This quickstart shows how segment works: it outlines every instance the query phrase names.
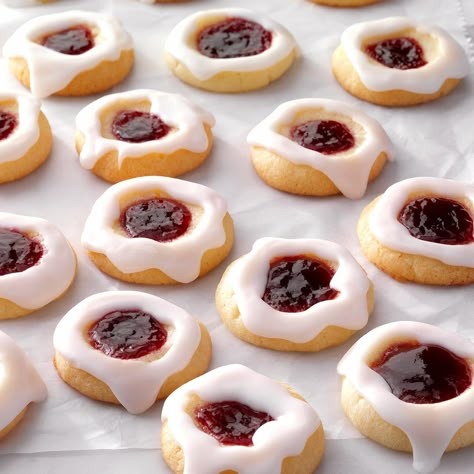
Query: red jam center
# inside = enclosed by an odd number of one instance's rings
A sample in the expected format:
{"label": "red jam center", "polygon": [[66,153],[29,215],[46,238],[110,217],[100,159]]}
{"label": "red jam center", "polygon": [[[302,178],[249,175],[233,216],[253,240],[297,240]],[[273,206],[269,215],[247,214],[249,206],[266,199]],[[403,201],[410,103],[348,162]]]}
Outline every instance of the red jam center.
{"label": "red jam center", "polygon": [[148,141],[157,140],[167,135],[170,131],[171,127],[161,120],[159,116],[145,112],[126,110],[117,114],[112,124],[112,133],[118,140],[135,143],[139,143]]}
{"label": "red jam center", "polygon": [[396,69],[405,70],[419,68],[427,64],[421,45],[415,39],[408,37],[399,37],[401,38],[388,39],[377,42],[366,47],[366,53],[373,59],[387,67]]}
{"label": "red jam center", "polygon": [[421,198],[409,202],[402,210],[399,215],[398,220],[409,232],[413,237],[423,240],[441,244],[456,245],[472,243],[474,239],[473,217],[467,209],[458,202],[443,198]]}
{"label": "red jam center", "polygon": [[167,331],[154,317],[149,314],[142,311],[134,310],[121,311],[119,310],[107,314],[94,324],[90,329],[88,333],[92,347],[101,351],[106,355],[114,358],[125,359],[134,359],[142,357],[160,349],[165,343],[167,339]]}
{"label": "red jam center", "polygon": [[225,20],[211,25],[205,28],[198,34],[197,41],[197,47],[200,53],[211,58],[232,58],[252,56],[259,54],[270,48],[272,41],[272,33],[266,30],[259,24],[252,21],[241,18],[230,18]]}
{"label": "red jam center", "polygon": [[416,342],[408,342],[392,345],[385,351],[380,359],[370,367],[385,379],[394,395],[404,402],[418,404],[430,404],[442,402],[453,398],[461,394],[472,384],[472,372],[469,364],[464,360],[445,348],[435,345],[428,344],[424,345]]}
{"label": "red jam center", "polygon": [[16,116],[8,112],[2,111],[0,109],[0,140],[6,139],[13,132],[17,125],[17,121]]}
{"label": "red jam center", "polygon": [[273,419],[268,413],[257,411],[246,405],[235,401],[224,401],[210,404],[196,408],[194,415],[197,425],[202,431],[218,440],[222,445],[228,445],[253,446],[252,438],[258,428],[268,422],[273,421]]}
{"label": "red jam center", "polygon": [[301,146],[323,154],[329,155],[345,151],[353,147],[355,143],[355,139],[348,127],[342,123],[331,120],[313,120],[294,126],[290,131],[290,138]]}
{"label": "red jam center", "polygon": [[320,261],[303,256],[288,257],[278,258],[270,264],[265,291],[262,298],[265,302],[278,311],[294,313],[304,311],[317,303],[335,298],[339,291],[330,288],[330,282],[334,274],[331,268]]}
{"label": "red jam center", "polygon": [[120,220],[121,225],[130,237],[135,238],[139,237],[152,239],[159,242],[165,242],[173,240],[184,234],[187,230],[192,220],[192,215],[188,208],[181,203],[171,199],[160,198],[141,201],[135,203],[126,209],[123,213]]}
{"label": "red jam center", "polygon": [[72,55],[81,55],[94,47],[94,41],[92,33],[89,27],[80,25],[54,33],[43,38],[41,44],[48,48],[63,54]]}
{"label": "red jam center", "polygon": [[37,264],[43,254],[43,248],[40,243],[15,230],[0,229],[0,276],[9,274],[22,272]]}

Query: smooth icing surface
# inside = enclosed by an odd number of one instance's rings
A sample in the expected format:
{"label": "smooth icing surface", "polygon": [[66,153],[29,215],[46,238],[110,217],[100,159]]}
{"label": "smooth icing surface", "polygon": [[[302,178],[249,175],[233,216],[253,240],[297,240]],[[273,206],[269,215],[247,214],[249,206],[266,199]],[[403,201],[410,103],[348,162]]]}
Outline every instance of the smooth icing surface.
{"label": "smooth icing surface", "polygon": [[[68,11],[59,13],[37,17],[30,20],[23,25],[8,39],[3,48],[3,55],[8,58],[24,58],[28,65],[30,76],[30,88],[33,95],[40,97],[46,97],[65,88],[79,73],[93,68],[104,61],[117,61],[122,51],[132,49],[133,45],[131,37],[123,28],[119,20],[111,16],[83,11]],[[65,55],[45,47],[35,41],[48,34],[63,30],[80,24],[86,25],[91,28],[95,36],[95,46],[85,53],[78,55]]]}
{"label": "smooth icing surface", "polygon": [[[298,165],[306,165],[320,171],[330,178],[339,189],[343,195],[352,199],[361,198],[365,193],[371,168],[380,153],[385,152],[389,160],[392,156],[390,140],[381,125],[355,107],[337,101],[325,99],[300,99],[281,104],[266,118],[251,130],[247,138],[248,144],[256,146],[261,146]],[[292,125],[298,112],[315,110],[323,120],[329,114],[341,115],[346,118],[345,122],[351,129],[350,122],[358,124],[362,127],[364,133],[356,135],[356,145],[345,152],[331,155],[326,155],[301,146],[280,132],[281,127]]]}
{"label": "smooth icing surface", "polygon": [[[187,67],[195,77],[201,80],[206,80],[221,72],[229,71],[240,72],[258,71],[269,68],[290,54],[297,47],[294,38],[284,27],[263,14],[240,8],[226,8],[209,10],[198,12],[182,20],[170,33],[165,44],[165,51]],[[216,22],[228,18],[236,17],[246,19],[257,23],[272,33],[272,44],[267,50],[260,54],[254,56],[222,59],[213,59],[200,54],[196,48],[193,37],[202,27],[202,22],[209,18],[215,18]]]}
{"label": "smooth icing surface", "polygon": [[[403,17],[390,17],[383,19],[358,23],[345,30],[341,38],[341,44],[349,60],[365,86],[369,89],[375,91],[404,90],[416,93],[429,94],[437,92],[448,78],[463,78],[468,74],[469,68],[466,54],[462,48],[446,31],[439,27],[421,24],[411,19]],[[392,69],[384,66],[372,59],[364,51],[365,41],[369,38],[393,34],[406,35],[406,30],[413,31],[420,35],[425,35],[435,42],[434,57],[428,60],[428,64],[419,68],[406,70]]]}
{"label": "smooth icing surface", "polygon": [[444,451],[457,430],[474,419],[474,390],[472,386],[453,399],[435,404],[415,404],[403,402],[393,395],[386,381],[365,363],[380,349],[384,341],[389,345],[395,341],[416,340],[422,344],[433,344],[441,346],[451,351],[458,356],[469,360],[472,368],[474,361],[474,347],[473,343],[455,334],[425,323],[402,321],[387,324],[374,329],[357,341],[338,363],[338,373],[346,377],[363,398],[365,398],[385,421],[400,428],[408,437],[413,449],[414,468],[420,472],[430,472],[438,466]]}
{"label": "smooth icing surface", "polygon": [[[154,295],[132,291],[109,291],[88,297],[73,308],[61,319],[56,328],[53,339],[54,348],[72,365],[87,372],[107,384],[119,401],[130,413],[137,414],[144,412],[154,404],[162,385],[171,375],[184,369],[190,361],[200,342],[201,332],[197,320],[183,309]],[[93,348],[86,339],[87,329],[106,314],[117,310],[140,310],[155,316],[161,324],[166,325],[168,329],[168,340],[160,351],[164,351],[162,356],[154,360],[147,356],[133,360],[124,360],[107,356],[99,350]]]}
{"label": "smooth icing surface", "polygon": [[410,200],[410,196],[416,194],[417,197],[427,196],[443,197],[468,203],[468,207],[472,215],[474,207],[474,185],[442,178],[419,177],[404,180],[390,186],[380,197],[373,208],[369,218],[370,231],[381,244],[394,250],[410,254],[420,255],[438,260],[446,264],[455,266],[474,267],[474,243],[455,245],[441,244],[418,239],[410,235],[409,231],[398,221],[398,216],[405,204]]}
{"label": "smooth icing surface", "polygon": [[[184,474],[198,474],[217,473],[226,470],[234,470],[241,474],[247,473],[274,474],[280,472],[282,460],[287,457],[297,455],[303,450],[307,440],[319,427],[320,420],[313,408],[305,402],[292,396],[286,389],[277,382],[242,365],[234,364],[215,369],[183,385],[167,398],[163,406],[162,421],[167,421],[169,430],[183,451],[184,463]],[[217,440],[198,429],[186,410],[192,395],[196,395],[204,401],[210,403],[229,400],[239,402],[249,406],[255,410],[264,411],[275,419],[266,423],[257,430],[252,438],[253,446],[222,446]]]}

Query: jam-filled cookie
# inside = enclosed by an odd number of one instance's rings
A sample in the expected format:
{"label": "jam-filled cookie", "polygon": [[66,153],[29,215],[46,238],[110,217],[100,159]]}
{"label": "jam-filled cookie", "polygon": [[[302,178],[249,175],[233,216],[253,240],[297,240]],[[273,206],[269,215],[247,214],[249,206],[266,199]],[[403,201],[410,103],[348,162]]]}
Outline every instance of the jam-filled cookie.
{"label": "jam-filled cookie", "polygon": [[54,364],[61,378],[68,384],[85,395],[96,400],[123,405],[128,412],[135,414],[144,412],[159,399],[165,398],[179,386],[206,371],[211,357],[211,340],[206,327],[183,309],[156,296],[145,293],[129,291],[110,291],[88,297],[69,311],[58,324],[54,334]]}
{"label": "jam-filled cookie", "polygon": [[52,134],[48,120],[41,110],[41,105],[40,101],[30,96],[13,92],[0,92],[0,183],[10,182],[21,178],[29,174],[39,167],[49,156],[52,144]]}
{"label": "jam-filled cookie", "polygon": [[434,100],[447,94],[454,89],[468,73],[469,68],[466,54],[460,45],[445,31],[439,27],[422,24],[404,17],[392,17],[383,19],[355,24],[343,32],[341,42],[333,55],[332,67],[335,78],[351,94],[364,100],[382,105],[393,106],[413,105]]}
{"label": "jam-filled cookie", "polygon": [[227,256],[233,244],[234,231],[232,219],[228,213],[226,201],[213,190],[198,184],[167,177],[142,177],[127,180],[112,186],[96,201],[86,222],[82,237],[82,242],[92,260],[99,269],[115,278],[132,283],[151,284],[165,284],[188,283],[209,272]]}
{"label": "jam-filled cookie", "polygon": [[0,213],[0,320],[16,318],[30,313],[61,297],[71,285],[76,273],[76,261],[75,254],[67,240],[56,226],[43,219],[6,213]]}
{"label": "jam-filled cookie", "polygon": [[213,473],[237,473],[280,474],[312,473],[318,465],[324,452],[324,434],[323,427],[314,409],[293,389],[241,365],[228,365],[214,370],[185,384],[168,397],[164,404],[162,414],[161,451],[165,460],[173,472],[178,474]]}
{"label": "jam-filled cookie", "polygon": [[241,92],[262,88],[280,77],[292,64],[296,55],[296,44],[294,38],[284,27],[262,14],[239,8],[227,8],[198,12],[184,19],[170,33],[165,44],[166,60],[171,70],[183,81],[195,87],[216,92]]}
{"label": "jam-filled cookie", "polygon": [[82,166],[110,182],[116,182],[139,176],[154,175],[175,177],[196,168],[206,159],[211,149],[213,140],[211,128],[215,122],[214,117],[196,105],[179,95],[150,90],[135,90],[103,97],[86,106],[78,115],[76,121],[76,146]]}
{"label": "jam-filled cookie", "polygon": [[437,285],[460,285],[474,282],[474,185],[446,179],[421,177],[408,179],[394,184],[365,208],[360,216],[357,230],[362,250],[370,261],[386,273],[398,280]]}
{"label": "jam-filled cookie", "polygon": [[231,264],[224,274],[216,292],[216,304],[222,319],[228,329],[239,338],[258,346],[285,351],[317,351],[344,342],[355,332],[366,325],[374,303],[372,285],[365,272],[346,249],[335,243],[316,239],[288,239],[264,238],[257,241],[250,252]]}
{"label": "jam-filled cookie", "polygon": [[303,195],[324,196],[342,193],[346,197],[357,199],[364,195],[368,183],[379,175],[387,159],[391,159],[391,142],[380,124],[355,107],[336,101],[324,99],[301,99],[283,103],[249,133],[247,140],[251,147],[251,160],[258,174],[266,183],[275,188],[286,192]]}
{"label": "jam-filled cookie", "polygon": [[348,352],[339,363],[338,370],[343,379],[341,400],[344,411],[356,428],[369,438],[385,446],[399,451],[412,452],[415,471],[430,472],[437,467],[444,452],[459,449],[474,443],[474,388],[472,384],[474,361],[474,343],[455,334],[424,323],[403,321],[387,324],[373,330],[361,338]]}
{"label": "jam-filled cookie", "polygon": [[3,48],[3,54],[7,59],[11,71],[24,86],[30,88],[34,96],[45,97],[51,95],[78,96],[96,93],[110,88],[122,81],[128,74],[133,64],[134,56],[132,39],[116,18],[98,13],[81,11],[67,11],[33,18],[20,27],[7,41]]}

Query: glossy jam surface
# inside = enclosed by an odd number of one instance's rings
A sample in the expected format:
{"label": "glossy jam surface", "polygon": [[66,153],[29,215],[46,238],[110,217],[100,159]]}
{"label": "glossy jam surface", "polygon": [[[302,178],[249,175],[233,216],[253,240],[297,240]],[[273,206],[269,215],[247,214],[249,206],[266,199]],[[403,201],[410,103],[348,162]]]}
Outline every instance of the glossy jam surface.
{"label": "glossy jam surface", "polygon": [[159,116],[145,112],[129,110],[125,110],[118,113],[112,123],[112,134],[119,140],[134,143],[139,143],[148,141],[157,140],[167,135],[170,131],[171,127],[161,120]]}
{"label": "glossy jam surface", "polygon": [[15,129],[18,123],[16,116],[8,112],[0,110],[0,140],[3,140],[9,137],[10,135]]}
{"label": "glossy jam surface", "polygon": [[435,345],[426,345],[415,342],[393,344],[383,353],[380,359],[370,367],[385,379],[394,395],[404,402],[418,404],[430,404],[442,402],[458,396],[470,386],[472,381],[472,372],[468,363],[464,360],[445,348]]}
{"label": "glossy jam surface", "polygon": [[449,199],[441,198],[420,198],[411,201],[402,209],[399,215],[398,220],[409,232],[414,237],[418,239],[441,244],[456,245],[472,243],[474,240],[474,235],[473,218],[470,212],[460,203]]}
{"label": "glossy jam surface", "polygon": [[304,311],[317,303],[335,298],[339,291],[330,288],[330,282],[334,274],[333,270],[323,262],[303,256],[292,256],[279,258],[271,262],[268,274],[266,287],[262,298],[265,302],[278,311],[295,313]]}
{"label": "glossy jam surface", "polygon": [[130,310],[122,311],[118,310],[107,314],[99,320],[90,328],[88,332],[90,343],[94,348],[100,350],[106,355],[114,358],[125,359],[134,359],[142,357],[159,350],[165,343],[167,339],[167,330],[153,317],[149,314],[142,311],[134,310]]}
{"label": "glossy jam surface", "polygon": [[206,27],[197,35],[197,48],[200,53],[208,57],[222,59],[253,56],[261,53],[270,48],[272,41],[272,33],[266,30],[259,24],[252,21],[241,18],[230,18]]}
{"label": "glossy jam surface", "polygon": [[353,147],[355,143],[355,139],[348,127],[342,123],[331,120],[313,120],[294,126],[290,131],[290,138],[301,146],[327,155],[333,154],[345,151]]}
{"label": "glossy jam surface", "polygon": [[196,423],[201,430],[211,436],[224,445],[253,446],[252,438],[258,428],[268,422],[273,421],[273,419],[268,413],[257,411],[246,405],[235,401],[224,401],[205,405],[197,408],[194,414]]}
{"label": "glossy jam surface", "polygon": [[9,274],[22,272],[37,264],[43,255],[43,248],[41,244],[33,239],[15,230],[0,228],[0,276]]}
{"label": "glossy jam surface", "polygon": [[404,70],[419,68],[427,64],[421,45],[415,39],[408,37],[401,37],[399,38],[387,39],[371,44],[366,47],[366,52],[371,58],[389,68]]}
{"label": "glossy jam surface", "polygon": [[40,43],[46,47],[60,53],[70,55],[81,55],[94,47],[94,39],[91,31],[89,27],[80,25],[45,36]]}

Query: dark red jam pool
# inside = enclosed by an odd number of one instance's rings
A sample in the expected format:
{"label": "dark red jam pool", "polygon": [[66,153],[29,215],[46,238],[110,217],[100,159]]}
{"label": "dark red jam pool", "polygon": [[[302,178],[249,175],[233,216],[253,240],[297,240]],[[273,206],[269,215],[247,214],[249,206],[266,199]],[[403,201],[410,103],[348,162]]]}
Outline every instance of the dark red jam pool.
{"label": "dark red jam pool", "polygon": [[3,140],[9,137],[10,135],[15,129],[17,125],[17,118],[12,114],[8,112],[2,111],[0,109],[0,140]]}
{"label": "dark red jam pool", "polygon": [[17,231],[0,228],[0,276],[9,274],[22,272],[37,264],[43,255],[43,248],[40,243]]}
{"label": "dark red jam pool", "polygon": [[406,227],[410,234],[417,239],[443,244],[456,245],[472,243],[474,240],[474,235],[473,218],[470,212],[461,203],[445,198],[420,198],[410,202],[404,206],[399,215],[398,219],[401,224]]}
{"label": "dark red jam pool", "polygon": [[241,18],[230,18],[211,25],[204,28],[197,36],[197,48],[200,53],[210,58],[217,58],[222,59],[253,56],[261,53],[270,48],[272,41],[272,33],[264,28],[259,24],[252,21]]}
{"label": "dark red jam pool", "polygon": [[79,25],[49,35],[44,37],[41,42],[42,45],[48,48],[63,54],[72,55],[81,55],[94,47],[94,39],[91,31],[89,27],[81,25]]}
{"label": "dark red jam pool", "polygon": [[339,291],[330,288],[330,282],[334,274],[333,270],[323,262],[304,256],[281,257],[271,262],[267,278],[266,288],[262,298],[265,302],[278,311],[295,313],[304,311],[317,303],[335,298]]}
{"label": "dark red jam pool", "polygon": [[268,422],[273,421],[273,419],[268,413],[257,411],[246,405],[235,401],[223,401],[209,404],[196,408],[194,415],[196,423],[201,430],[207,434],[213,437],[223,445],[253,446],[252,438],[258,428]]}
{"label": "dark red jam pool", "polygon": [[142,311],[134,310],[130,310],[122,311],[118,310],[107,314],[98,321],[89,329],[88,333],[92,347],[101,351],[106,355],[114,358],[125,359],[134,359],[142,357],[160,349],[165,343],[167,339],[167,330],[153,317],[149,314]]}
{"label": "dark red jam pool", "polygon": [[442,402],[458,396],[470,386],[472,381],[472,370],[467,362],[450,351],[440,346],[428,344],[424,345],[417,342],[409,342],[391,345],[383,354],[379,360],[372,364],[371,368],[384,378],[390,387],[393,394],[404,402],[418,404],[432,404]]}
{"label": "dark red jam pool", "polygon": [[192,218],[191,212],[186,206],[179,202],[171,199],[160,198],[140,201],[128,207],[121,215],[120,222],[122,227],[130,237],[135,238],[139,237],[152,239],[159,242],[165,242],[173,240],[184,234],[187,230],[191,222]]}
{"label": "dark red jam pool", "polygon": [[112,125],[112,132],[116,139],[123,141],[135,143],[139,143],[148,141],[157,140],[167,135],[170,131],[171,127],[161,120],[159,116],[145,112],[129,110],[125,110],[118,113],[114,119]]}
{"label": "dark red jam pool", "polygon": [[355,139],[348,127],[342,123],[331,120],[313,120],[294,126],[290,131],[290,138],[299,145],[317,152],[329,155],[345,151],[353,147],[355,143]]}
{"label": "dark red jam pool", "polygon": [[387,67],[396,69],[405,70],[419,68],[427,64],[421,45],[415,39],[408,37],[401,37],[399,38],[387,39],[368,45],[365,50],[368,55],[373,59]]}

